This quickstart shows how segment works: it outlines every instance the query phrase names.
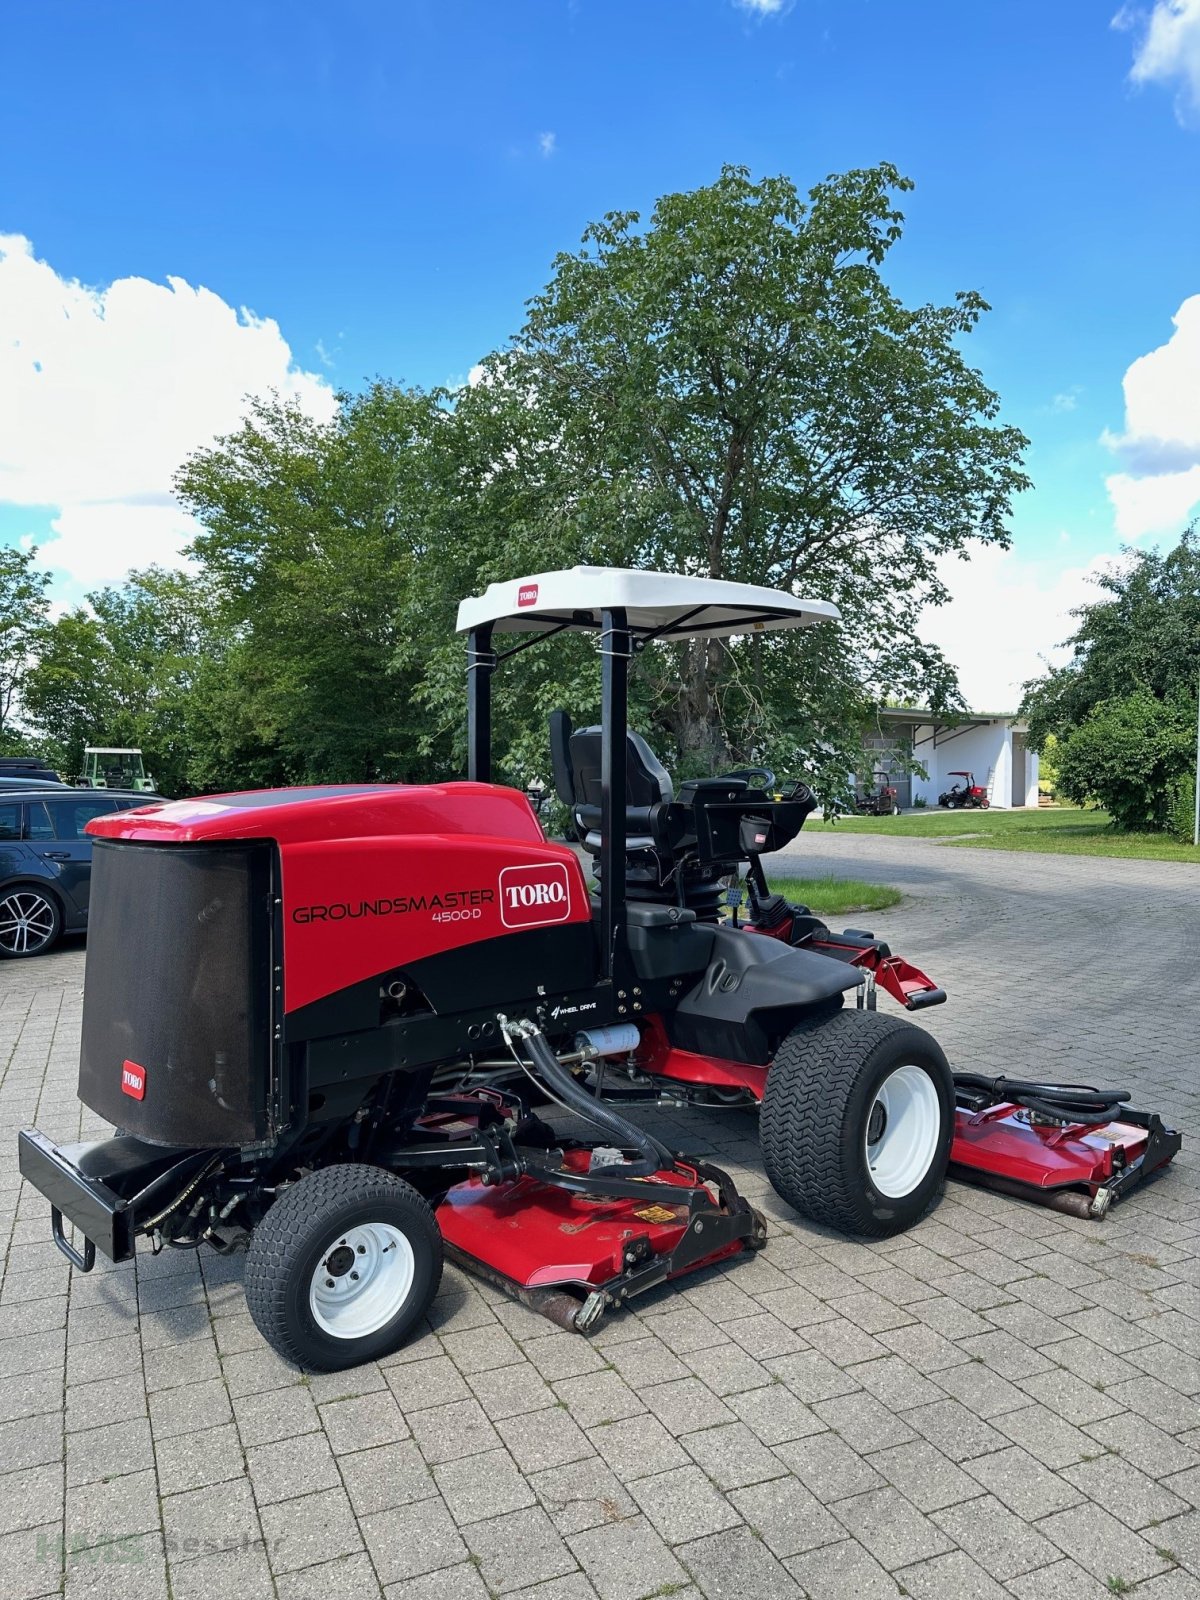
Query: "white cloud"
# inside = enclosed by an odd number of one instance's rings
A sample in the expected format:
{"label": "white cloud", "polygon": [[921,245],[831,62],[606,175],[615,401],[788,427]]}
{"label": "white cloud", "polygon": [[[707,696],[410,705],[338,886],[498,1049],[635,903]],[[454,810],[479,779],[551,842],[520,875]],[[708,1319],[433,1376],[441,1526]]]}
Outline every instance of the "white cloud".
{"label": "white cloud", "polygon": [[1200,465],[1182,472],[1164,473],[1140,478],[1124,473],[1114,474],[1107,478],[1106,485],[1113,507],[1116,532],[1123,538],[1133,540],[1152,535],[1179,534],[1188,523],[1192,512],[1200,509]]}
{"label": "white cloud", "polygon": [[1114,27],[1138,29],[1139,36],[1130,77],[1137,84],[1155,83],[1176,88],[1175,112],[1181,123],[1190,124],[1200,113],[1200,0],[1156,0],[1150,15],[1133,6],[1125,6],[1114,19]]}
{"label": "white cloud", "polygon": [[538,144],[541,155],[545,158],[551,158],[557,151],[557,135],[552,131],[546,131],[539,134],[538,139]]}
{"label": "white cloud", "polygon": [[1133,362],[1124,376],[1125,430],[1121,435],[1105,434],[1104,440],[1119,458],[1124,469],[1108,478],[1107,487],[1115,511],[1117,531],[1125,538],[1180,531],[1200,502],[1200,297],[1197,293],[1183,302],[1173,320],[1175,331],[1167,342]]}
{"label": "white cloud", "polygon": [[1103,555],[1087,564],[1064,567],[1058,561],[1023,558],[1017,551],[988,548],[976,553],[968,564],[949,556],[940,565],[940,573],[953,598],[946,606],[925,610],[919,625],[920,636],[939,646],[956,667],[964,697],[973,710],[995,712],[1014,711],[1019,703],[1023,682],[1041,673],[1045,660],[1060,666],[1071,654],[1060,647],[1075,627],[1070,610],[1095,596],[1091,580],[1114,561]]}
{"label": "white cloud", "polygon": [[774,16],[780,15],[790,10],[794,0],[733,0],[738,8],[761,17]]}
{"label": "white cloud", "polygon": [[320,419],[331,416],[337,402],[323,378],[298,368],[276,322],[230,306],[217,295],[172,276],[165,285],[130,276],[99,290],[62,277],[19,235],[0,235],[0,504],[55,507],[54,536],[41,547],[45,564],[84,586],[120,579],[131,566],[174,561],[195,527],[171,496],[171,476],[189,453],[239,424],[248,395],[277,391]]}
{"label": "white cloud", "polygon": [[1070,391],[1056,393],[1052,398],[1049,409],[1056,414],[1065,414],[1077,410],[1079,390],[1077,388]]}

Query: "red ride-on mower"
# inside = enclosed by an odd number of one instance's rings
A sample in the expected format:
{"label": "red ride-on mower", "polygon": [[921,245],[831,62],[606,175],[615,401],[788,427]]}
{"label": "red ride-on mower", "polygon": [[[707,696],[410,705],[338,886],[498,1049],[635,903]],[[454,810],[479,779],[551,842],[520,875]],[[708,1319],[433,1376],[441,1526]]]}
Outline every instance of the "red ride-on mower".
{"label": "red ride-on mower", "polygon": [[939,796],[938,805],[947,809],[976,808],[986,809],[991,806],[986,787],[975,784],[973,772],[963,770],[950,772],[949,777],[965,779],[965,783],[952,785],[950,789]]}
{"label": "red ride-on mower", "polygon": [[854,799],[856,812],[861,815],[883,816],[900,815],[899,792],[895,785],[889,783],[889,774],[879,772],[874,775],[873,782],[856,792]]}
{"label": "red ride-on mower", "polygon": [[[34,1129],[20,1134],[20,1170],[50,1201],[53,1239],[78,1269],[130,1258],[140,1237],[153,1247],[247,1249],[246,1298],[257,1327],[280,1354],[316,1370],[351,1366],[392,1351],[429,1307],[446,1253],[563,1326],[585,1332],[636,1293],[763,1243],[764,1225],[721,1170],[666,1148],[626,1115],[652,1104],[760,1105],[764,1165],[778,1193],[804,1214],[845,1231],[886,1236],[918,1220],[943,1179],[955,1125],[955,1085],[943,1053],[927,1032],[874,1010],[877,987],[912,1011],[945,1000],[942,991],[870,933],[836,932],[768,891],[760,857],[792,841],[816,803],[803,782],[783,789],[761,768],[675,785],[644,741],[626,728],[628,668],[633,654],[662,640],[765,632],[834,618],[833,607],[750,586],[618,569],[581,568],[493,585],[459,609],[468,642],[469,781],[436,785],[304,788],[189,800],[97,820],[79,1086],[84,1103],[124,1131],[102,1142],[57,1147]],[[525,795],[491,783],[490,683],[501,662],[566,629],[597,633],[602,673],[602,724],[574,732],[564,711],[550,718],[554,781],[600,878],[593,898],[575,850],[547,841]],[[725,882],[748,865],[748,918],[724,920]],[[538,1113],[548,1105],[569,1111],[595,1131],[590,1142],[566,1137]],[[500,651],[494,637],[526,636]]]}

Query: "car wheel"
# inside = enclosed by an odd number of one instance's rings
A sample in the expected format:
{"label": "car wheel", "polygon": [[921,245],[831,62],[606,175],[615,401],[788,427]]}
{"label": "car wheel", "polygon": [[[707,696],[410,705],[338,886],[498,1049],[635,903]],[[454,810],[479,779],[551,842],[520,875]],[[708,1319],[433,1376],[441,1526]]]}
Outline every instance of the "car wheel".
{"label": "car wheel", "polygon": [[52,947],[62,932],[62,914],[56,899],[32,885],[18,884],[0,892],[0,958],[21,958],[40,954]]}

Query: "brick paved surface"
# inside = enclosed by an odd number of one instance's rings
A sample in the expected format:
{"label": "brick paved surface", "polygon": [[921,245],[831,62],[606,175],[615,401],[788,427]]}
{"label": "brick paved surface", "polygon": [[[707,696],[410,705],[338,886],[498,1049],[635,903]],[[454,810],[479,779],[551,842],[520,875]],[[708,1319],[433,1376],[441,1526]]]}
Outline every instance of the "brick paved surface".
{"label": "brick paved surface", "polygon": [[[644,1301],[587,1342],[449,1271],[429,1328],[396,1357],[356,1372],[306,1379],[261,1344],[241,1300],[241,1261],[173,1252],[80,1277],[51,1247],[45,1201],[17,1185],[15,1130],[32,1121],[59,1139],[99,1130],[74,1099],[83,952],[69,947],[38,961],[0,968],[0,1200],[7,1250],[0,1304],[0,1597],[363,1597],[420,1600],[519,1595],[531,1600],[631,1600],[650,1595],[946,1600],[1079,1600],[1132,1590],[1143,1600],[1200,1598],[1200,1186],[1194,1145],[1169,1175],[1102,1224],[1085,1224],[956,1185],[912,1234],[868,1247],[803,1225],[768,1192],[747,1113],[657,1119],[686,1148],[716,1155],[770,1215],[771,1239],[762,1255]],[[843,869],[902,885],[910,898],[874,922],[948,987],[952,1002],[927,1018],[956,1065],[1127,1083],[1186,1129],[1200,1127],[1197,1037],[1200,872],[1175,865],[995,853],[847,836],[801,841],[806,868]]]}

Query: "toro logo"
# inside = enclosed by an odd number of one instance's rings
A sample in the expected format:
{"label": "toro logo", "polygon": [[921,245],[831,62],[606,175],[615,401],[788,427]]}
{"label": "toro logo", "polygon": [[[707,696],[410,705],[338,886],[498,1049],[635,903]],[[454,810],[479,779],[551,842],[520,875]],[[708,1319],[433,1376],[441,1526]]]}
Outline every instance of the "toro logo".
{"label": "toro logo", "polygon": [[519,608],[524,608],[536,605],[539,593],[539,587],[536,583],[519,587],[517,603]]}
{"label": "toro logo", "polygon": [[124,1060],[122,1068],[121,1088],[123,1093],[139,1101],[143,1100],[145,1095],[146,1071],[143,1067],[130,1060]]}
{"label": "toro logo", "polygon": [[568,920],[570,913],[570,891],[566,866],[560,863],[544,863],[535,865],[504,868],[499,877],[501,915],[504,926],[512,928],[549,924]]}

